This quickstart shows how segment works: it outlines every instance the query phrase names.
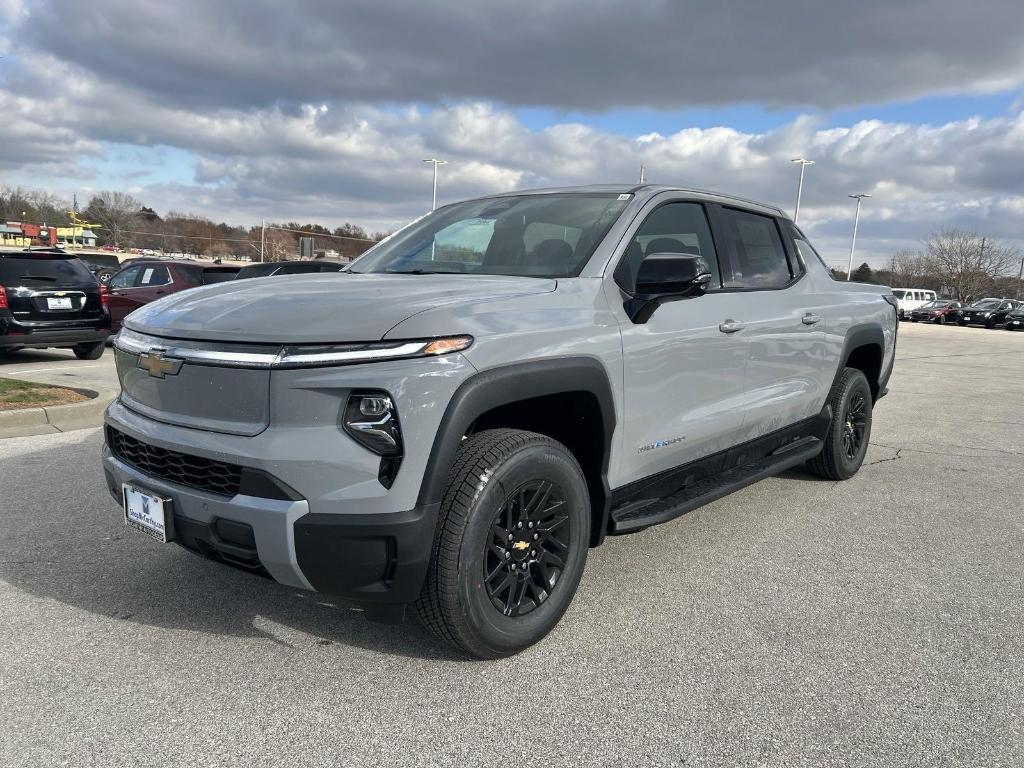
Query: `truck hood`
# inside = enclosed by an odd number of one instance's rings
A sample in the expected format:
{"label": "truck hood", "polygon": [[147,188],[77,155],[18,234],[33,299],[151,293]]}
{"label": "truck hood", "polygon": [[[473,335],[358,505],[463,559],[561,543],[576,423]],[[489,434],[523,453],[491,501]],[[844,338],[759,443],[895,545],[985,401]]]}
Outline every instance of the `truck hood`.
{"label": "truck hood", "polygon": [[446,275],[355,274],[343,273],[257,278],[221,283],[176,293],[138,309],[126,318],[124,325],[133,331],[170,338],[261,343],[325,343],[381,340],[394,326],[421,312],[446,305],[479,302],[519,295],[546,293],[555,290],[557,282],[551,279],[500,276]]}

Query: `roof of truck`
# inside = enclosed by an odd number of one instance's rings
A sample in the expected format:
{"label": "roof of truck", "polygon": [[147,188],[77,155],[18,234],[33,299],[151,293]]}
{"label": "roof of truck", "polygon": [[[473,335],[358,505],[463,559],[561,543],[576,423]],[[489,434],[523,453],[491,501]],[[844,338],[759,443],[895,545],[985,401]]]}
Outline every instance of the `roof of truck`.
{"label": "roof of truck", "polygon": [[685,186],[654,184],[624,184],[607,184],[557,187],[520,190],[483,196],[481,198],[513,196],[528,194],[588,193],[603,194],[630,194],[650,197],[663,192],[684,192],[700,198],[735,203],[769,212],[774,215],[789,216],[777,206],[743,197],[717,191]]}

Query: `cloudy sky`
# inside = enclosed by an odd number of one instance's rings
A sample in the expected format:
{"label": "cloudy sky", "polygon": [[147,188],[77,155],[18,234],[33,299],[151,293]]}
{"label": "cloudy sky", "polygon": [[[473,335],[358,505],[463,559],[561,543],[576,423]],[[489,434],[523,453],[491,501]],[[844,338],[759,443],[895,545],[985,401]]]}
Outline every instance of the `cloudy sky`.
{"label": "cloudy sky", "polygon": [[857,252],[879,265],[896,248],[916,246],[927,231],[955,225],[1024,244],[1024,4],[1019,0],[861,0],[857,2],[698,0],[458,0],[0,0],[0,181],[85,197],[95,189],[126,189],[160,212],[179,210],[246,225],[262,218],[358,223],[372,229],[391,228],[429,208],[430,172],[422,157],[444,157],[439,194],[442,201],[516,188],[634,180],[645,163],[650,181],[720,189],[792,208],[798,174],[790,159],[803,154],[817,162],[807,173],[801,219],[831,263],[845,263],[854,210],[848,193],[867,192]]}

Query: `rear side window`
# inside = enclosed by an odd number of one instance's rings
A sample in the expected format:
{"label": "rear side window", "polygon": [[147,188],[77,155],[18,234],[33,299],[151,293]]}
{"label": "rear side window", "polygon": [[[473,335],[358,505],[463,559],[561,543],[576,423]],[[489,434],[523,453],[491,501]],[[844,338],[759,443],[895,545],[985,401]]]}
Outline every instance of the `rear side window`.
{"label": "rear side window", "polygon": [[88,267],[78,258],[43,256],[33,257],[0,257],[0,282],[9,285],[29,284],[43,286],[77,283],[91,283],[96,281]]}
{"label": "rear side window", "polygon": [[735,209],[722,208],[722,218],[730,241],[730,266],[722,272],[726,288],[771,289],[785,287],[799,272],[795,265],[791,265],[776,224],[773,218]]}
{"label": "rear side window", "polygon": [[171,282],[171,278],[168,270],[166,266],[148,266],[143,268],[139,286],[150,287],[165,285]]}

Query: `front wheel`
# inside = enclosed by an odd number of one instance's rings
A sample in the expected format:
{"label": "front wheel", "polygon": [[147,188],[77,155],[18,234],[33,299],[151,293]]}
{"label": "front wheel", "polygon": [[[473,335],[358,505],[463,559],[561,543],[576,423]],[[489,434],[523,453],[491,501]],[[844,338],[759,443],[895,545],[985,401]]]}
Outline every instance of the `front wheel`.
{"label": "front wheel", "polygon": [[870,437],[872,418],[872,394],[867,380],[863,372],[857,369],[845,368],[841,376],[834,386],[829,399],[832,415],[822,452],[807,463],[810,470],[819,476],[834,480],[845,480],[856,474],[863,462]]}
{"label": "front wheel", "polygon": [[576,458],[562,444],[537,433],[505,429],[478,432],[461,443],[442,502],[428,573],[415,609],[422,623],[438,637],[468,653],[481,658],[497,658],[514,654],[541,640],[555,626],[573,598],[584,567],[589,540],[590,506],[586,482]]}
{"label": "front wheel", "polygon": [[81,360],[96,360],[101,358],[103,354],[105,346],[105,341],[101,341],[93,343],[86,343],[76,344],[73,348],[74,353],[77,358]]}

